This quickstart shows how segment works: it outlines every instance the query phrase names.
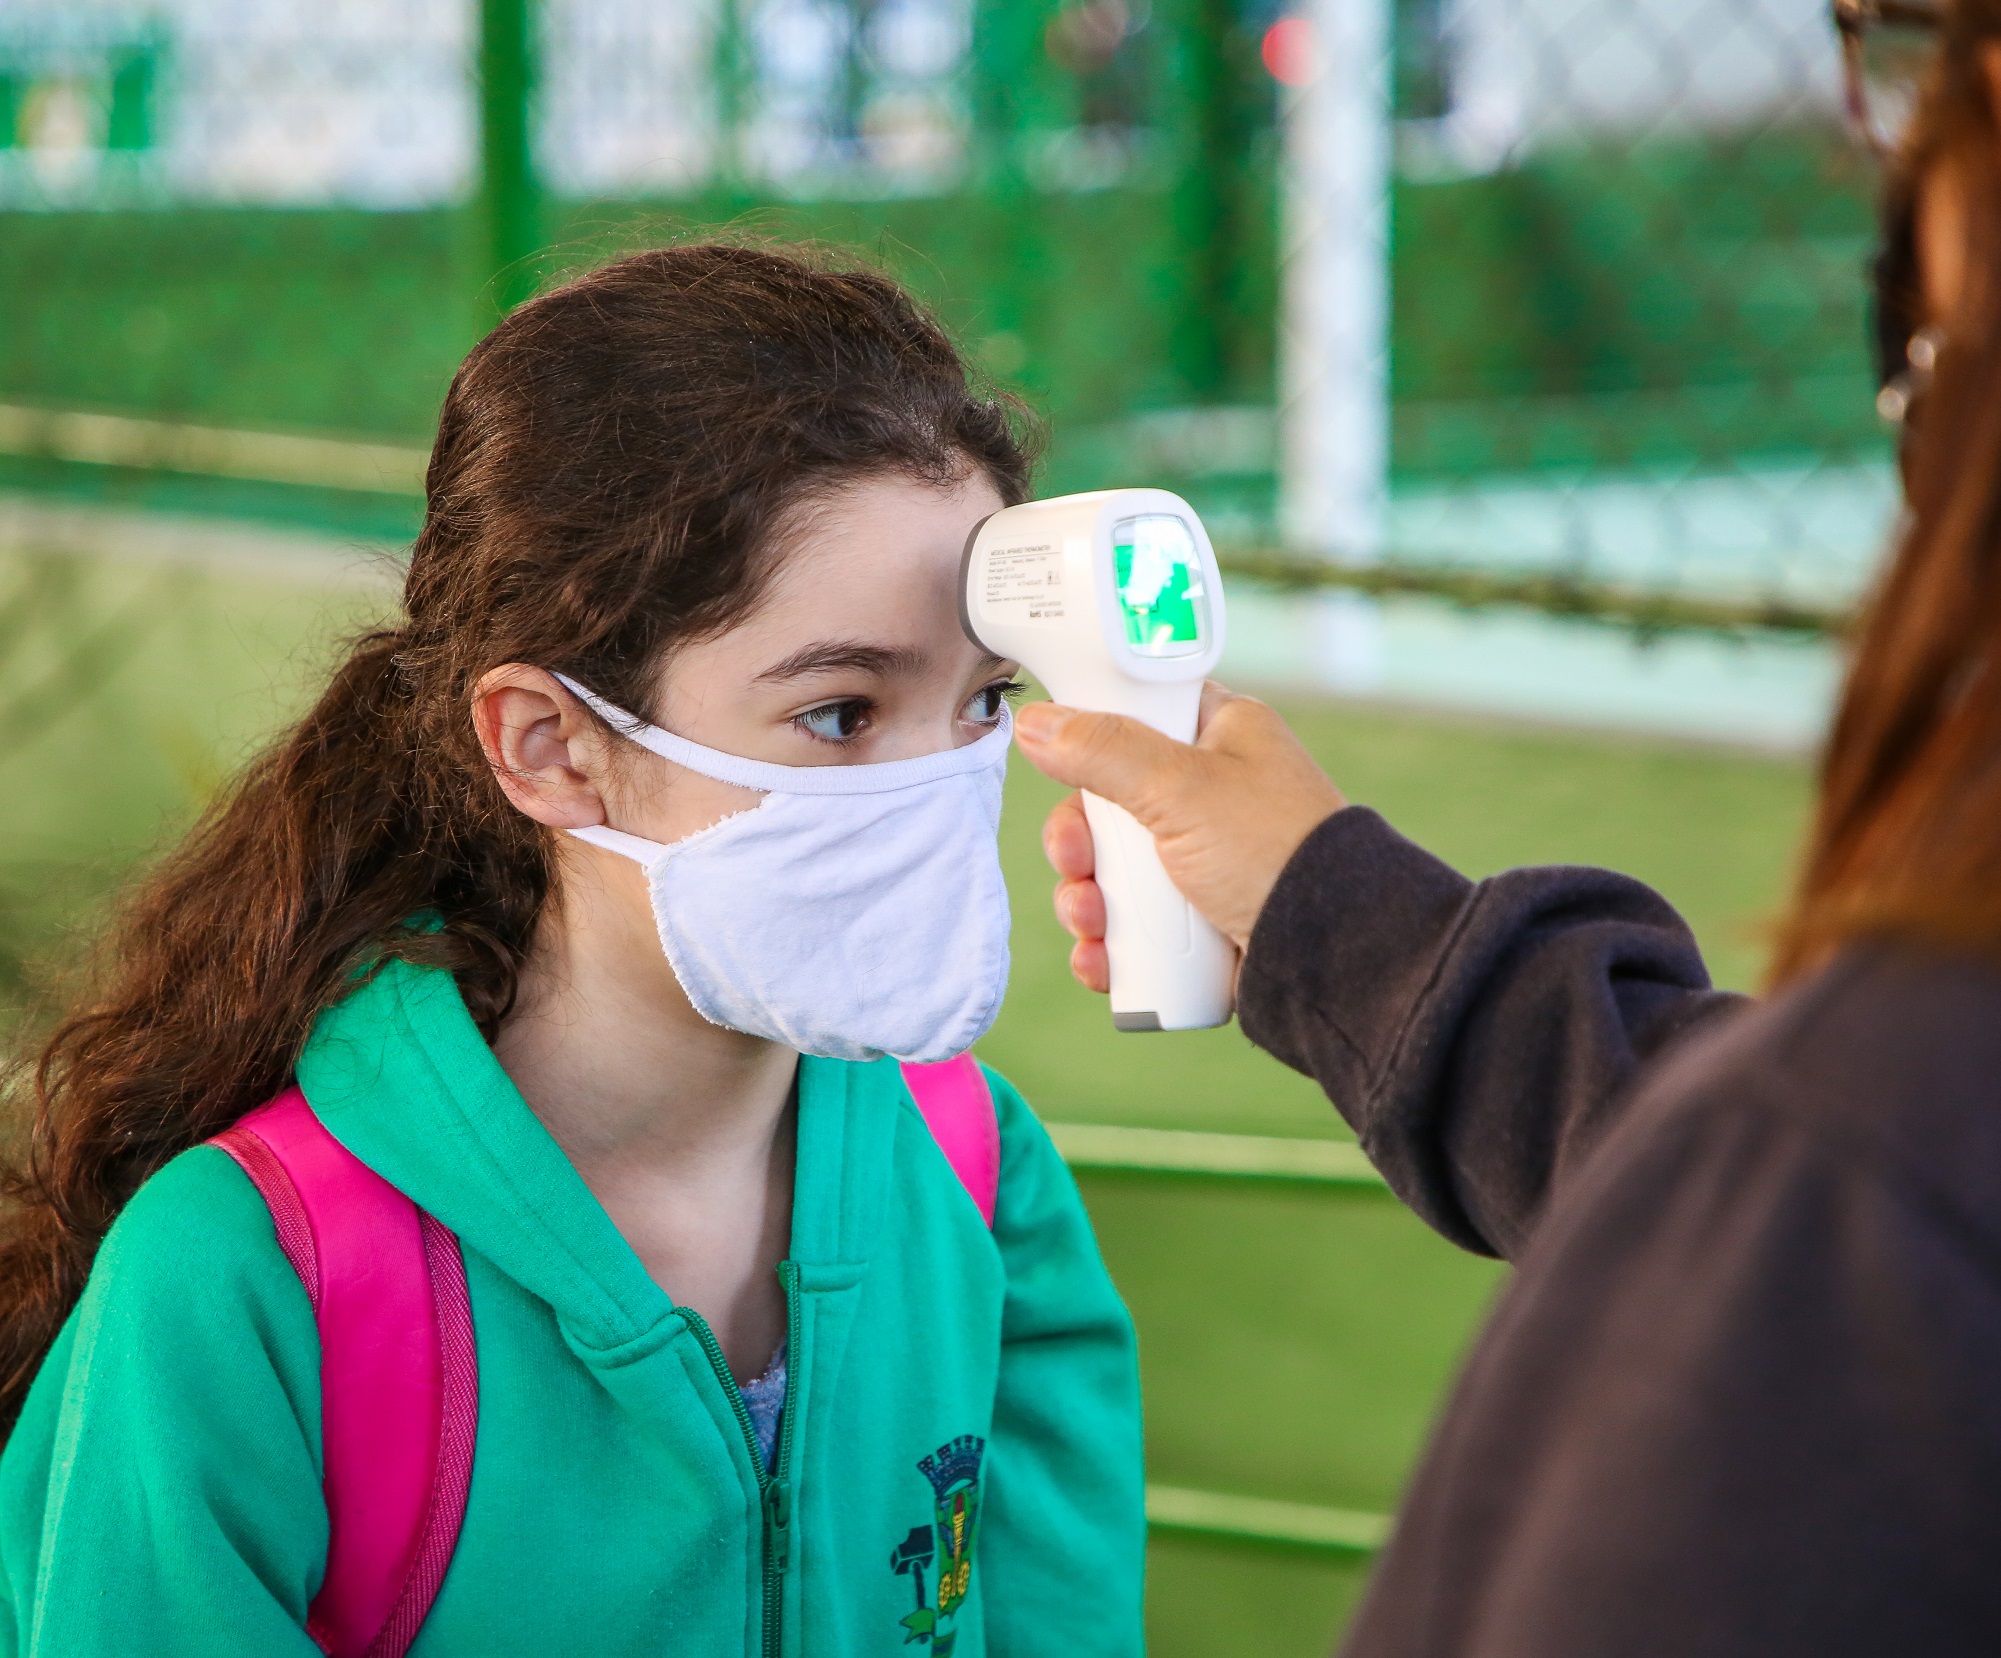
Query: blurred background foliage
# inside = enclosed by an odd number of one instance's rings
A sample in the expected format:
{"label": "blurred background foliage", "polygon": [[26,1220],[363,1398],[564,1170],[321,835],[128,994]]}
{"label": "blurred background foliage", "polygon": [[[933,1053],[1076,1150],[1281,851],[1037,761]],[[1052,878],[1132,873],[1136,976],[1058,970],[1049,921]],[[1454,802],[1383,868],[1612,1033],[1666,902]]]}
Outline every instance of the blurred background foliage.
{"label": "blurred background foliage", "polygon": [[[520,262],[534,280],[640,242],[717,230],[819,240],[872,254],[932,301],[996,376],[1030,393],[1052,424],[1051,488],[1089,487],[1138,463],[1251,541],[1273,533],[1284,88],[1260,57],[1278,10],[1263,0],[701,0],[680,32],[646,31],[628,0],[549,7],[543,50],[579,63],[537,131],[546,182],[507,211],[533,222]],[[1872,411],[1859,275],[1872,235],[1868,177],[1833,116],[1831,39],[1812,0],[1669,8],[1653,0],[1396,0],[1390,270],[1391,479],[1434,484],[1504,473],[1736,468],[1756,456],[1881,465],[1886,447]],[[228,426],[296,427],[423,439],[494,278],[494,204],[453,184],[472,162],[456,155],[414,181],[402,141],[362,134],[348,166],[318,165],[306,146],[246,178],[226,128],[172,117],[201,65],[233,97],[289,41],[327,127],[387,118],[337,83],[366,73],[347,37],[303,25],[230,52],[178,43],[168,23],[115,8],[96,57],[102,145],[89,176],[37,172],[17,90],[0,219],[0,396],[38,404],[147,412]],[[651,135],[645,168],[596,163],[638,76],[670,60],[696,115]],[[906,35],[955,31],[913,93],[880,40],[906,12]],[[46,7],[9,0],[0,25],[28,89]],[[407,96],[450,102],[449,61]],[[227,0],[177,0],[191,18],[233,19]],[[445,58],[470,46],[432,31],[412,37]],[[805,93],[793,58],[827,59]],[[1509,75],[1511,104],[1496,118],[1491,81]],[[806,142],[795,105],[809,94],[817,126]],[[156,54],[150,81],[130,68],[141,47]]]}
{"label": "blurred background foliage", "polygon": [[[1884,447],[1868,384],[1860,271],[1873,231],[1844,140],[1822,133],[1740,146],[1667,142],[1638,151],[1560,153],[1492,176],[1396,185],[1392,366],[1395,472],[1415,478],[1659,461],[1719,465],[1759,451],[1879,459]],[[438,301],[476,288],[475,218],[447,208],[396,212],[239,208],[8,215],[0,242],[0,393],[28,402],[153,412],[222,425],[330,428],[423,440],[470,334],[471,309]],[[1018,245],[1019,209],[1007,201],[745,202],[734,197],[559,205],[541,266],[559,271],[619,248],[718,228],[864,250],[906,279],[1007,380],[1032,393],[1057,435],[1051,487],[1093,485],[1111,444],[1079,429],[1188,406],[1268,407],[1274,398],[1275,224],[1269,159],[1241,181],[1243,222],[1216,297],[1133,282],[1134,270],[1184,272],[1189,257],[1170,193],[1125,188],[1038,200],[1033,248]],[[1271,456],[1252,454],[1230,496],[1262,524],[1270,515]],[[1197,496],[1220,487],[1193,470],[1174,480]]]}

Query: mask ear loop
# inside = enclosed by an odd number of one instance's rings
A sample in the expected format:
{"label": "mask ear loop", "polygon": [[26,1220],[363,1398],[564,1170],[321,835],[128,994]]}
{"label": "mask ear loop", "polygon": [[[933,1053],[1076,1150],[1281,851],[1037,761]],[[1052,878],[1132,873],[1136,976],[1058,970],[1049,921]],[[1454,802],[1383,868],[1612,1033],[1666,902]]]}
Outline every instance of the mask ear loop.
{"label": "mask ear loop", "polygon": [[812,796],[845,796],[891,792],[1004,766],[1012,731],[1012,712],[1005,707],[994,729],[970,744],[901,760],[845,765],[793,766],[747,759],[709,748],[644,721],[600,697],[569,676],[552,670],[553,676],[611,728],[663,758],[719,781],[762,792]]}
{"label": "mask ear loop", "polygon": [[593,825],[569,829],[564,831],[574,838],[627,858],[643,866],[650,866],[664,850],[662,844],[604,825]]}

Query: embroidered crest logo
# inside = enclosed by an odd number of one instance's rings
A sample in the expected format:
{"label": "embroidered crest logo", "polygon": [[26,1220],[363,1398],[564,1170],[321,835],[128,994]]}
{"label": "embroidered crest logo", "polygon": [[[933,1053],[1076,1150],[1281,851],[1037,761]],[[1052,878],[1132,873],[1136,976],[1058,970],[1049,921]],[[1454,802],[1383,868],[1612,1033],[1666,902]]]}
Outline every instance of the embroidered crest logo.
{"label": "embroidered crest logo", "polygon": [[[950,1658],[957,1636],[948,1626],[969,1593],[980,1506],[979,1476],[985,1441],[979,1436],[962,1434],[916,1464],[933,1489],[934,1503],[931,1523],[915,1527],[891,1555],[891,1571],[913,1579],[916,1609],[901,1620],[906,1631],[905,1644],[929,1641],[932,1658]],[[927,1603],[927,1568],[936,1567],[935,1590]]]}

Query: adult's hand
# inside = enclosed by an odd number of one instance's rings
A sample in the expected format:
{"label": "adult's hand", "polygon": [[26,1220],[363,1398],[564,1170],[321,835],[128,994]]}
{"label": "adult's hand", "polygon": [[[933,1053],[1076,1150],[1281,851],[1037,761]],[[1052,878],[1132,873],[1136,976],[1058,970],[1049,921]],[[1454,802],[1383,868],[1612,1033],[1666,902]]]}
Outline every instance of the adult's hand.
{"label": "adult's hand", "polygon": [[[1167,874],[1200,912],[1242,950],[1279,875],[1310,831],[1347,802],[1279,716],[1262,703],[1211,682],[1205,687],[1196,744],[1179,743],[1130,718],[1043,703],[1024,706],[1015,715],[1016,742],[1025,756],[1048,776],[1122,806],[1153,834]],[[1070,967],[1081,983],[1102,993],[1109,988],[1103,895],[1095,880],[1092,841],[1080,801],[1074,794],[1051,812],[1042,836],[1045,852],[1060,878],[1055,897],[1057,917],[1075,939]]]}

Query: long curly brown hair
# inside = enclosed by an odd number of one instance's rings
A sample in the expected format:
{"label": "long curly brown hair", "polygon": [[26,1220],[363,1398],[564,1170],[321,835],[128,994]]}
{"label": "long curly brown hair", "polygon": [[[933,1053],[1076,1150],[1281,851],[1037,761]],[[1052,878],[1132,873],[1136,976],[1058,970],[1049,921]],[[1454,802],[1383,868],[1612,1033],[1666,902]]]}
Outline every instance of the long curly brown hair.
{"label": "long curly brown hair", "polygon": [[707,244],[636,253],[521,306],[469,355],[449,388],[428,472],[426,518],[409,560],[401,625],[359,638],[310,712],[241,773],[121,910],[96,990],[54,1029],[24,1081],[34,1115],[30,1154],[3,1175],[10,1202],[0,1240],[0,1433],[9,1429],[118,1212],[151,1173],[284,1088],[314,1019],[370,961],[399,956],[448,967],[489,1038],[507,1014],[555,873],[549,834],[507,805],[472,733],[470,691],[488,669],[517,660],[571,673],[626,707],[645,708],[664,651],[737,618],[754,599],[775,520],[813,489],[885,471],[946,485],[977,469],[1009,503],[1026,498],[1030,461],[1015,405],[974,389],[947,335],[886,276],[783,250]]}

